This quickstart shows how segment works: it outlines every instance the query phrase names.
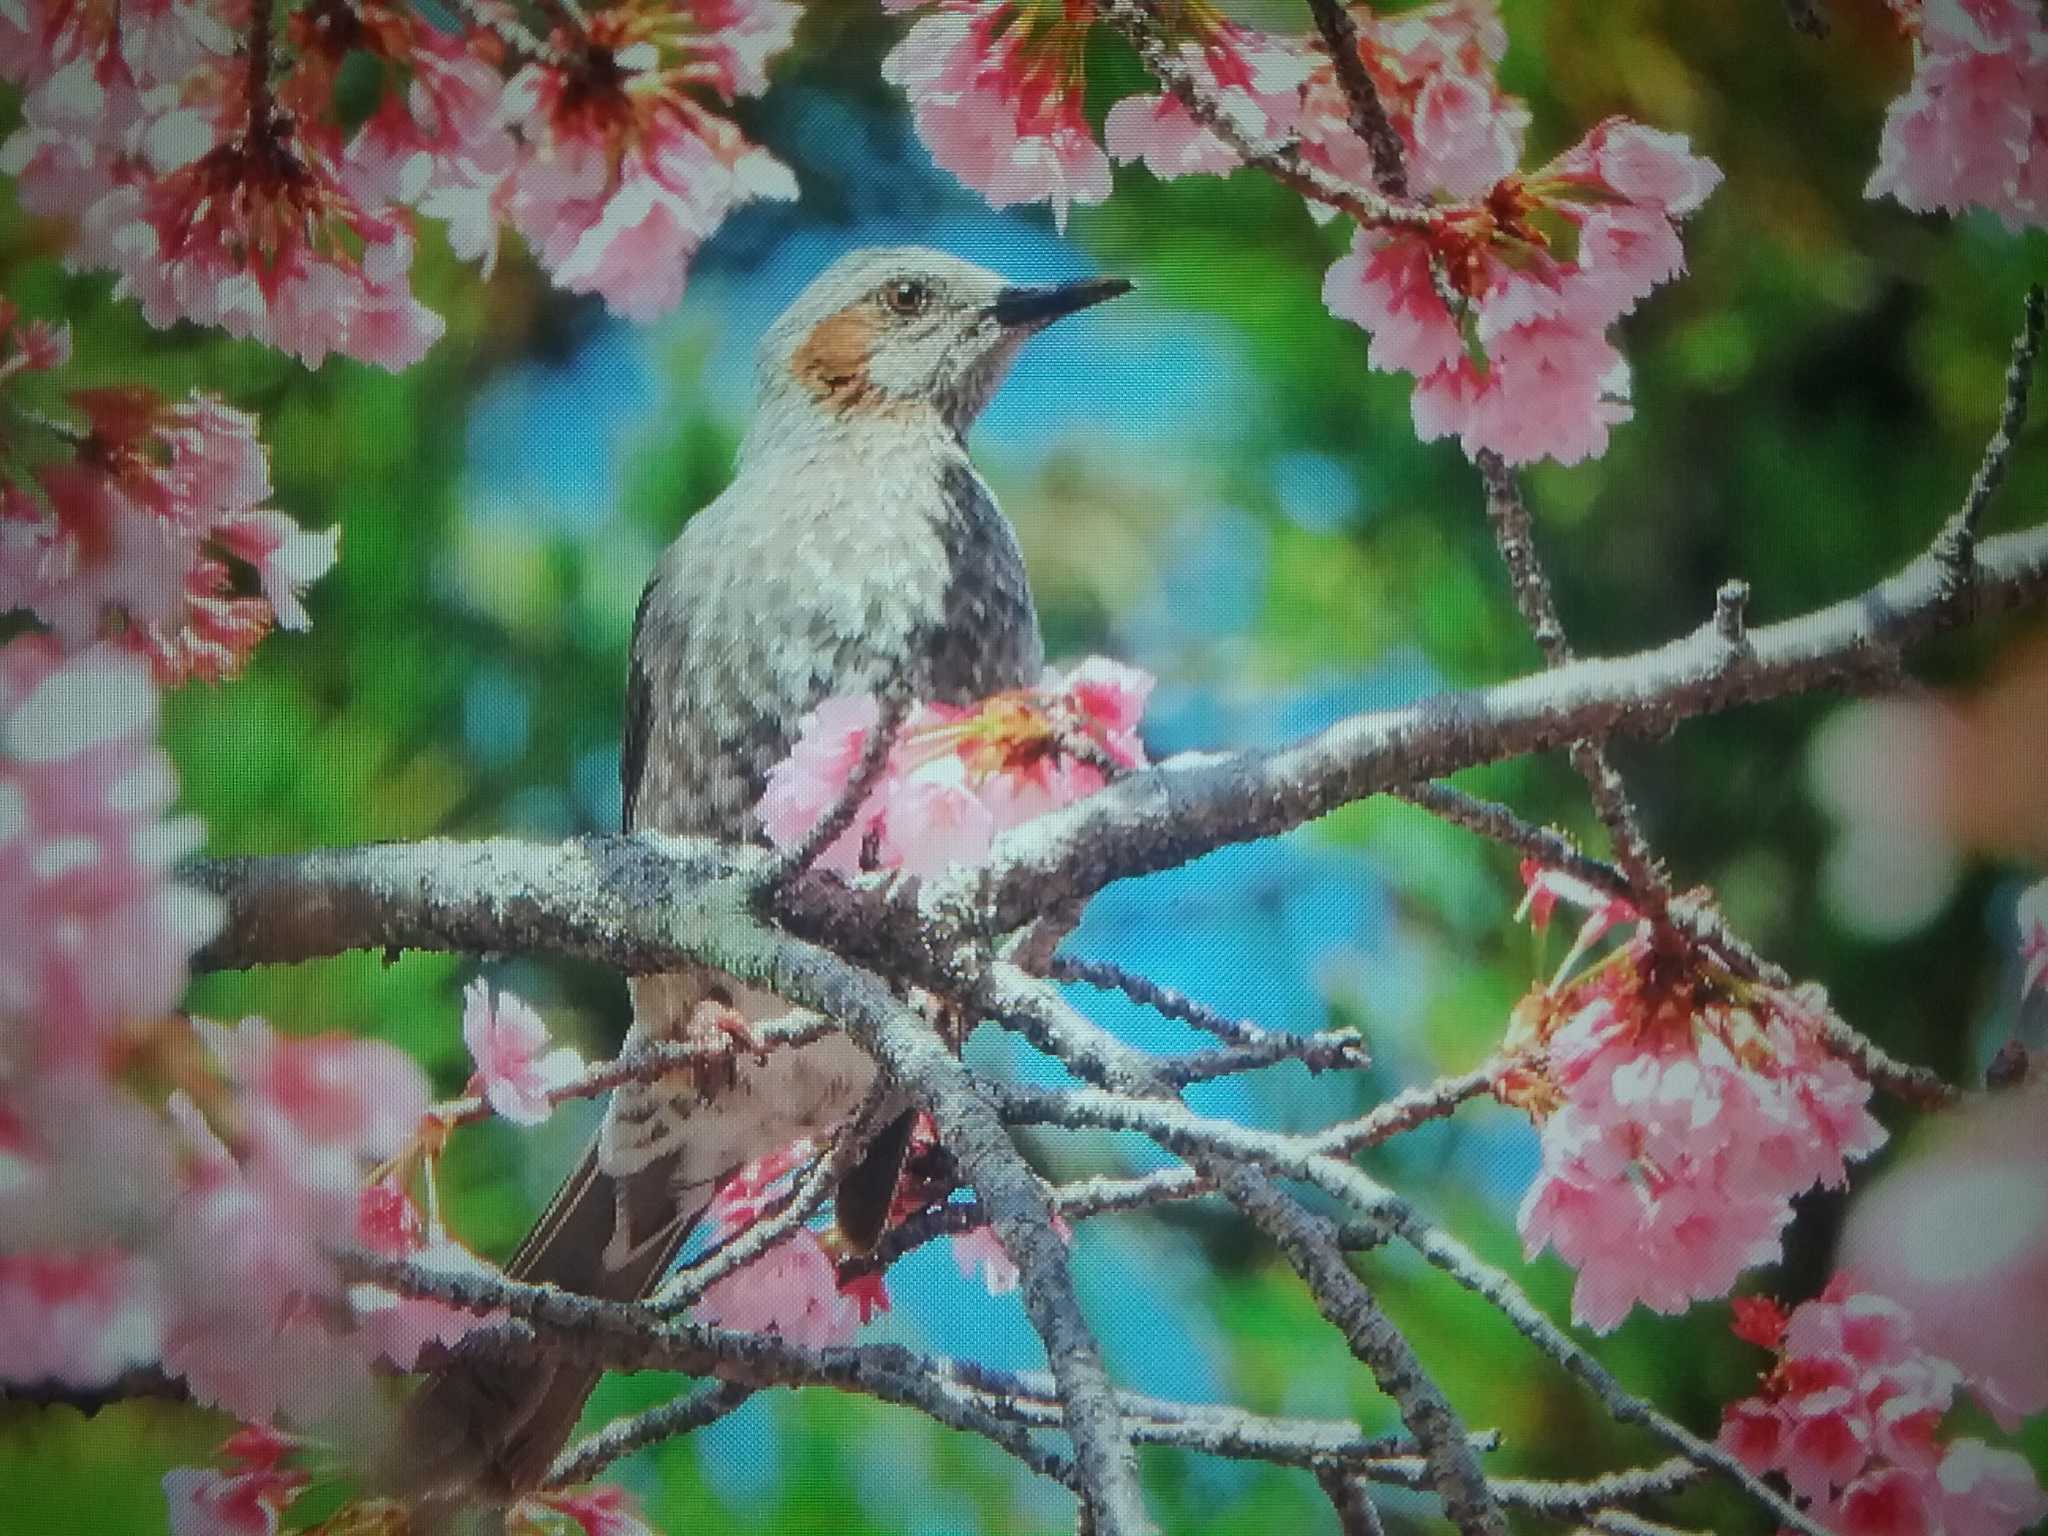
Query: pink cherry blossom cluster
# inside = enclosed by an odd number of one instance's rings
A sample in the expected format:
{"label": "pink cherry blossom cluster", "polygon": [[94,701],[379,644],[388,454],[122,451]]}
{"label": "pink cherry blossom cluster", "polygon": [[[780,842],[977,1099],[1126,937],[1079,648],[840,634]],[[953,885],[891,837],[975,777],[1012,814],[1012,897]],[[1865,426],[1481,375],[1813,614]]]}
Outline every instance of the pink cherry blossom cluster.
{"label": "pink cherry blossom cluster", "polygon": [[1371,332],[1368,361],[1376,370],[1412,372],[1418,380],[1411,404],[1416,430],[1424,440],[1456,435],[1469,455],[1489,450],[1512,464],[1550,457],[1569,464],[1604,452],[1610,427],[1629,418],[1627,364],[1605,333],[1655,288],[1684,270],[1677,223],[1699,206],[1720,180],[1719,172],[1681,137],[1611,118],[1542,169],[1501,179],[1478,201],[1444,206],[1425,230],[1358,230],[1351,251],[1329,270],[1323,293],[1328,308]]}
{"label": "pink cherry blossom cluster", "polygon": [[[203,394],[172,404],[144,387],[73,390],[67,400],[86,424],[79,430],[52,424],[52,449],[34,469],[13,465],[0,473],[0,611],[29,610],[73,653],[105,640],[147,658],[161,683],[232,676],[274,624],[303,630],[310,622],[302,601],[303,589],[334,565],[339,530],[308,534],[284,513],[262,505],[271,495],[267,457],[253,418]],[[40,369],[63,356],[62,331],[16,324],[12,311],[0,303],[0,377]]]}
{"label": "pink cherry blossom cluster", "polygon": [[[924,875],[983,860],[996,834],[1095,791],[1106,782],[1105,770],[1140,766],[1146,760],[1136,729],[1153,681],[1147,674],[1113,661],[1094,657],[1063,674],[1051,673],[1040,687],[997,696],[970,707],[922,704],[904,721],[883,772],[847,829],[819,859],[820,866],[851,872],[866,864]],[[880,712],[872,696],[833,698],[806,716],[791,754],[773,768],[756,813],[777,846],[795,846],[845,791]]]}
{"label": "pink cherry blossom cluster", "polygon": [[[857,1293],[841,1286],[837,1263],[822,1232],[803,1226],[739,1269],[708,1286],[692,1310],[696,1321],[751,1332],[774,1333],[793,1342],[819,1348],[848,1342],[875,1309],[886,1310],[889,1302],[879,1274]],[[791,1195],[798,1177],[820,1153],[816,1143],[805,1137],[743,1167],[718,1189],[703,1221],[713,1242],[730,1240],[782,1206]]]}
{"label": "pink cherry blossom cluster", "polygon": [[1758,1394],[1730,1406],[1724,1414],[1721,1442],[1757,1472],[1781,1474],[1797,1498],[1839,1536],[2016,1536],[2048,1515],[2048,1500],[2024,1457],[1973,1438],[1939,1439],[1941,1425],[1964,1381],[1954,1366],[1918,1345],[1909,1313],[1838,1274],[1821,1296],[1787,1312],[1765,1297],[1737,1301],[1735,1332],[1776,1356]]}
{"label": "pink cherry blossom cluster", "polygon": [[283,1513],[311,1482],[310,1474],[291,1460],[300,1447],[296,1440],[262,1425],[243,1425],[214,1452],[220,1467],[175,1467],[162,1478],[171,1536],[275,1536]]}
{"label": "pink cherry blossom cluster", "polygon": [[160,1016],[174,1005],[185,984],[187,956],[220,924],[217,902],[168,878],[172,862],[198,845],[202,830],[194,818],[167,816],[177,790],[170,762],[153,742],[158,698],[141,661],[104,645],[67,658],[48,636],[23,636],[0,648],[0,1018],[20,1032],[20,1050],[44,1072],[95,1066],[132,1021]]}
{"label": "pink cherry blossom cluster", "polygon": [[192,949],[219,926],[218,904],[168,878],[171,862],[197,842],[196,822],[167,816],[176,783],[153,737],[157,696],[140,660],[104,645],[67,657],[50,636],[25,636],[0,650],[0,1014],[10,1037],[9,1073],[0,1091],[0,1381],[100,1386],[131,1366],[153,1362],[184,1378],[196,1397],[263,1419],[286,1407],[317,1412],[321,1389],[345,1387],[345,1365],[381,1348],[338,1323],[347,1297],[324,1247],[358,1230],[364,1169],[409,1141],[426,1106],[424,1080],[408,1056],[386,1045],[340,1037],[286,1040],[255,1019],[231,1028],[173,1015]]}
{"label": "pink cherry blossom cluster", "polygon": [[[1230,171],[1237,163],[1236,152],[1167,93],[1126,98],[1111,109],[1104,125],[1107,155],[1083,115],[1084,53],[1099,16],[1093,0],[883,0],[893,12],[925,11],[883,63],[884,77],[903,88],[911,104],[918,133],[939,163],[997,207],[1040,201],[1049,203],[1061,228],[1073,203],[1102,203],[1111,192],[1110,155],[1121,161],[1143,160],[1160,177]],[[1207,0],[1187,0],[1164,13],[1168,44],[1237,128],[1253,141],[1275,143],[1295,131],[1312,58],[1304,45],[1238,24]]]}
{"label": "pink cherry blossom cluster", "polygon": [[1109,162],[1082,114],[1083,50],[1095,17],[1089,0],[883,0],[889,11],[929,10],[883,61],[883,77],[906,91],[918,133],[939,164],[999,208],[1033,201],[1048,201],[1062,229],[1071,204],[1104,202],[1111,189]]}
{"label": "pink cherry blossom cluster", "polygon": [[[1402,146],[1411,188],[1421,196],[1480,198],[1518,167],[1530,114],[1527,106],[1501,89],[1495,74],[1509,42],[1497,0],[1438,0],[1383,17],[1362,6],[1351,7],[1359,37],[1361,60]],[[1321,54],[1307,86],[1302,115],[1302,151],[1311,161],[1356,186],[1375,183],[1370,151],[1350,126],[1349,105],[1328,54]]]}
{"label": "pink cherry blossom cluster", "polygon": [[1880,141],[1878,165],[1866,190],[1871,197],[1890,195],[1910,209],[1958,212],[1974,205],[1995,212],[2010,230],[2048,225],[2048,17],[2033,0],[1893,0],[1894,9],[1914,39],[1914,71],[1908,88],[1889,108]]}
{"label": "pink cherry blossom cluster", "polygon": [[[0,76],[23,86],[22,124],[0,149],[27,211],[72,224],[74,265],[112,271],[156,326],[188,318],[255,339],[316,365],[336,353],[398,369],[416,362],[442,333],[443,320],[413,295],[410,272],[421,215],[444,221],[458,256],[491,262],[501,222],[518,229],[562,287],[601,294],[618,313],[646,319],[679,300],[689,257],[738,202],[796,194],[790,174],[705,103],[766,89],[765,62],[789,43],[799,8],[789,0],[628,0],[578,21],[569,13],[544,52],[505,81],[506,42],[485,25],[446,32],[396,0],[319,0],[296,11],[283,38],[272,38],[269,8],[239,0],[151,0],[131,20],[110,0],[20,0],[19,10],[0,10]],[[335,95],[346,60],[368,56],[382,86],[370,116],[351,132],[339,127]]]}
{"label": "pink cherry blossom cluster", "polygon": [[[253,1419],[313,1419],[349,1393],[375,1359],[410,1368],[426,1337],[450,1338],[450,1320],[345,1288],[330,1259],[328,1245],[380,1236],[363,1208],[363,1171],[409,1139],[426,1104],[424,1082],[410,1058],[386,1045],[343,1037],[285,1039],[255,1019],[233,1027],[170,1020],[130,1034],[96,1061],[37,1067],[0,1094],[10,1183],[0,1201],[9,1241],[0,1261],[0,1380],[97,1387],[129,1367],[152,1363],[183,1379],[195,1398]],[[115,1079],[115,1071],[177,1082],[166,1098],[151,1100]]]}
{"label": "pink cherry blossom cluster", "polygon": [[[1103,658],[1090,658],[1064,671],[1050,670],[1040,687],[1002,694],[969,706],[922,704],[905,717],[881,774],[847,828],[819,860],[823,866],[852,872],[865,864],[926,874],[985,859],[995,834],[1095,791],[1107,782],[1106,771],[1140,766],[1146,759],[1137,731],[1154,679],[1140,670]],[[881,1273],[860,1271],[846,1278],[826,1235],[805,1227],[706,1290],[695,1310],[701,1320],[821,1346],[844,1342],[890,1300]],[[773,768],[756,812],[774,843],[794,847],[844,795],[881,713],[873,698],[830,699],[808,715],[788,756]],[[801,1139],[739,1170],[715,1195],[704,1222],[715,1241],[735,1236],[786,1201],[798,1175],[819,1153],[813,1142]],[[920,1116],[888,1218],[900,1223],[949,1191],[917,1174],[937,1144],[930,1121]],[[1017,1270],[990,1230],[980,1228],[952,1239],[963,1274],[980,1274],[991,1295],[1015,1289]]]}
{"label": "pink cherry blossom cluster", "polygon": [[[1529,1258],[1552,1246],[1575,1271],[1574,1319],[1602,1331],[1615,1327],[1637,1302],[1667,1314],[1730,1290],[1743,1269],[1777,1258],[1794,1196],[1816,1185],[1839,1186],[1848,1162],[1874,1151],[1885,1135],[1868,1110],[1869,1085],[1822,1044],[1827,1004],[1817,989],[1778,990],[1735,979],[1702,954],[1663,947],[1647,924],[1576,974],[1565,974],[1610,929],[1634,917],[1626,907],[1596,896],[1597,907],[1556,979],[1538,987],[1518,1006],[1507,1045],[1534,1058],[1509,1070],[1495,1088],[1500,1097],[1527,1110],[1540,1126],[1542,1167],[1522,1203],[1517,1221]],[[1540,889],[1563,883],[1542,875]]]}
{"label": "pink cherry blossom cluster", "polygon": [[[295,1502],[315,1484],[309,1464],[318,1464],[317,1444],[250,1423],[237,1429],[214,1453],[215,1466],[172,1468],[162,1480],[172,1536],[276,1536]],[[510,1536],[656,1536],[630,1495],[620,1488],[608,1485],[552,1489],[526,1494],[503,1511],[503,1530]],[[401,1532],[411,1528],[404,1509],[389,1499],[352,1498],[309,1525],[294,1527],[311,1532]]]}
{"label": "pink cherry blossom cluster", "polygon": [[562,288],[602,295],[616,314],[649,320],[679,302],[694,253],[734,207],[751,200],[796,198],[796,182],[786,167],[743,137],[729,120],[707,109],[693,93],[708,90],[725,100],[766,90],[768,60],[788,45],[800,10],[792,0],[640,0],[593,13],[579,35],[557,31],[554,58],[525,65],[505,89],[500,117],[516,126],[519,142],[513,166],[496,194],[506,214]]}

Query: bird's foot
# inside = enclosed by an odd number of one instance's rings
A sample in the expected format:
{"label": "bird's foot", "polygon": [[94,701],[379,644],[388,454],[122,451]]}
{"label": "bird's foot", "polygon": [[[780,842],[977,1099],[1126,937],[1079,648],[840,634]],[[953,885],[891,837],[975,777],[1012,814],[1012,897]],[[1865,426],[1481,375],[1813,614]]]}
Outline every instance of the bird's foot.
{"label": "bird's foot", "polygon": [[753,1030],[747,1017],[730,1003],[716,1000],[707,1000],[697,1004],[692,1013],[690,1024],[690,1037],[708,1043],[723,1037],[733,1055],[750,1054],[759,1062],[767,1059],[767,1050]]}

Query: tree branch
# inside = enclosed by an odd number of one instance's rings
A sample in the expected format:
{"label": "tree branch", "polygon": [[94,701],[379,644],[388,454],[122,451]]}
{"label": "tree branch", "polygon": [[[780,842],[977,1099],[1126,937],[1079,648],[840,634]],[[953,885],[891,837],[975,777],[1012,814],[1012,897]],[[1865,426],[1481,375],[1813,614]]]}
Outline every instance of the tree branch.
{"label": "tree branch", "polygon": [[[793,929],[859,957],[916,957],[962,926],[989,935],[1017,930],[1054,904],[1083,898],[1113,882],[1173,867],[1224,845],[1274,835],[1377,792],[1601,734],[1667,735],[1685,720],[1865,676],[1875,661],[1957,625],[1968,615],[1944,582],[1942,562],[1927,553],[1870,590],[1795,619],[1750,630],[1751,650],[1732,667],[1710,627],[1632,656],[1586,660],[1488,688],[1441,695],[1398,709],[1355,715],[1279,750],[1175,756],[1000,837],[986,866],[923,882],[807,876],[782,893],[777,915]],[[637,974],[708,960],[724,913],[746,913],[743,888],[765,868],[762,850],[641,834],[538,844],[511,839],[426,842],[187,862],[180,876],[224,898],[224,930],[193,958],[198,971],[306,961],[359,949],[545,954],[594,960]],[[2048,593],[2048,525],[1981,541],[1973,609],[1987,614],[2035,603]]]}
{"label": "tree branch", "polygon": [[1310,0],[1310,8],[1320,35],[1332,59],[1335,75],[1347,100],[1351,129],[1366,145],[1371,155],[1375,180],[1382,190],[1393,197],[1409,197],[1410,193],[1403,148],[1362,60],[1361,41],[1354,19],[1342,0]]}
{"label": "tree branch", "polygon": [[2030,285],[2023,301],[2021,326],[2014,339],[2005,377],[1998,425],[1987,444],[1962,505],[1937,538],[1936,554],[1947,565],[1951,581],[1966,593],[1974,581],[1976,548],[1984,512],[2006,478],[2019,432],[2024,425],[2032,383],[2048,323],[2048,302],[2041,284]]}

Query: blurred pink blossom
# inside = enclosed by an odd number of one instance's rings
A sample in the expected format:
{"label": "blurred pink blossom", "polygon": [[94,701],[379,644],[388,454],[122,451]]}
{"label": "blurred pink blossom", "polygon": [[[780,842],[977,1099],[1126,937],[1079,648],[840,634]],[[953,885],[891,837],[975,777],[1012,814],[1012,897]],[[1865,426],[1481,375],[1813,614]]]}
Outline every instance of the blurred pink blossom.
{"label": "blurred pink blossom", "polygon": [[735,206],[759,199],[793,200],[798,191],[789,170],[684,89],[705,82],[723,98],[764,88],[766,59],[788,43],[797,8],[783,0],[697,1],[680,9],[681,30],[655,11],[620,5],[591,15],[580,39],[558,36],[559,59],[528,64],[505,87],[499,113],[519,137],[513,168],[497,194],[507,220],[521,232],[560,287],[600,294],[614,312],[631,319],[652,319],[681,300],[691,257]]}
{"label": "blurred pink blossom", "polygon": [[160,1344],[160,1305],[149,1269],[115,1247],[68,1253],[43,1251],[0,1255],[0,1381],[29,1385],[52,1383],[91,1388],[106,1385],[127,1369],[154,1361]]}
{"label": "blurred pink blossom", "polygon": [[1989,209],[2012,230],[2048,225],[2048,19],[2034,0],[1910,0],[1895,7],[1914,34],[1914,74],[1905,92],[1889,108],[1880,142],[1878,165],[1865,190],[1868,197],[1891,196],[1910,209],[1958,212],[1972,205]]}
{"label": "blurred pink blossom", "polygon": [[1841,1262],[1869,1289],[1909,1309],[1919,1339],[1970,1374],[1986,1407],[2008,1428],[2048,1407],[2048,1342],[2037,1323],[2048,1311],[2048,1189],[2041,1172],[2048,1164],[2048,1086],[2034,1081],[1951,1108],[1925,1122],[1900,1159],[1850,1208],[1841,1240]]}
{"label": "blurred pink blossom", "polygon": [[197,821],[166,815],[177,791],[170,764],[154,743],[157,697],[140,662],[103,646],[66,659],[49,639],[25,636],[0,649],[0,960],[0,1016],[21,1032],[37,1072],[50,1073],[65,1061],[92,1061],[113,1031],[170,1010],[184,987],[187,957],[220,923],[219,903],[168,878],[173,862],[201,840]]}
{"label": "blurred pink blossom", "polygon": [[[1071,205],[1104,202],[1111,188],[1110,163],[1083,116],[1082,46],[1094,20],[1093,6],[1082,2],[1045,7],[1013,0],[974,0],[946,5],[919,19],[883,62],[883,77],[906,91],[918,133],[938,163],[999,208],[1026,202],[1048,202],[1062,230]],[[922,0],[888,6],[898,12],[919,8]]]}
{"label": "blurred pink blossom", "polygon": [[[309,623],[301,596],[336,560],[338,530],[308,534],[284,514],[261,505],[271,494],[267,457],[252,417],[203,394],[172,404],[144,387],[72,391],[69,400],[87,423],[84,440],[36,470],[32,486],[0,483],[0,610],[29,608],[71,649],[84,648],[106,634],[149,659],[160,683],[233,676],[275,621],[297,629]],[[229,560],[254,568],[263,596],[235,592]]]}

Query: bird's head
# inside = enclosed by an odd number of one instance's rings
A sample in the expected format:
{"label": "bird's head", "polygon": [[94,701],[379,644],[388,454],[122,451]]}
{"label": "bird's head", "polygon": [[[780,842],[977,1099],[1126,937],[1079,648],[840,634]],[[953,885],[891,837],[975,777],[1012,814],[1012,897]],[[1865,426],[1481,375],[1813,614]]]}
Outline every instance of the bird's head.
{"label": "bird's head", "polygon": [[860,250],[840,259],[812,282],[764,335],[759,362],[761,404],[765,418],[792,411],[844,421],[938,421],[963,434],[999,386],[1019,347],[1029,336],[1065,315],[1129,291],[1131,283],[1119,278],[1093,278],[1047,285],[1021,286],[985,269],[934,249],[903,247]]}

